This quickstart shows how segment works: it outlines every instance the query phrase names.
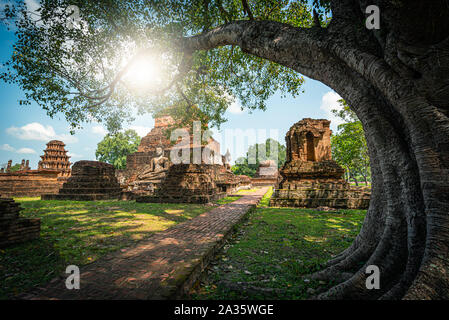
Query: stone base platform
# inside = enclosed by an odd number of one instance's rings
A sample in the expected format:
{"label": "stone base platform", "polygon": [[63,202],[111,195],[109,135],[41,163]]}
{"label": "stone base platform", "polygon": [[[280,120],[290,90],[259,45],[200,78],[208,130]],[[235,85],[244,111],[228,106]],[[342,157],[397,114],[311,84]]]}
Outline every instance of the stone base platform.
{"label": "stone base platform", "polygon": [[279,207],[304,207],[308,208],[325,207],[337,208],[360,209],[367,209],[370,201],[370,192],[369,188],[354,188],[345,183],[338,183],[334,184],[330,183],[319,184],[315,183],[313,184],[296,185],[289,189],[275,189],[272,197],[270,201],[270,206]]}
{"label": "stone base platform", "polygon": [[216,201],[222,198],[226,197],[227,193],[218,193],[220,194],[198,195],[183,195],[175,196],[177,195],[163,196],[141,196],[136,198],[136,202],[145,203],[187,203],[204,204]]}
{"label": "stone base platform", "polygon": [[90,201],[109,200],[113,200],[122,198],[120,193],[115,193],[117,194],[50,194],[42,195],[41,198],[43,200],[61,200],[82,201]]}
{"label": "stone base platform", "polygon": [[7,173],[0,173],[0,194],[4,197],[36,197],[48,193],[56,193],[67,179],[59,176],[61,172],[54,170],[30,170],[30,171]]}
{"label": "stone base platform", "polygon": [[277,184],[278,180],[278,178],[277,177],[267,178],[260,177],[256,178],[251,178],[251,182],[252,186],[258,187],[261,186],[274,186]]}
{"label": "stone base platform", "polygon": [[232,190],[225,190],[222,185],[223,181],[223,167],[219,165],[203,164],[177,164],[171,166],[167,172],[166,176],[160,186],[153,195],[136,197],[136,202],[169,203],[208,203],[217,200],[226,196],[227,192],[232,192]]}

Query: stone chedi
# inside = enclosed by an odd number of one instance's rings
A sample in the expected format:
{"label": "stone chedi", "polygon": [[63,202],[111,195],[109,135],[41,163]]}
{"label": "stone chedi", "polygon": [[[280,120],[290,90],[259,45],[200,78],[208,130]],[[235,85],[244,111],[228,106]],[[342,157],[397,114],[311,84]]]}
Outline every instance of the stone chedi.
{"label": "stone chedi", "polygon": [[280,171],[281,178],[274,192],[270,202],[270,206],[304,207],[358,208],[363,209],[368,208],[370,193],[368,188],[351,188],[343,178],[344,174],[344,169],[332,160],[330,139],[331,135],[330,121],[322,119],[314,119],[306,118],[293,125],[286,135],[287,155],[286,162]]}
{"label": "stone chedi", "polygon": [[21,210],[20,205],[12,199],[0,199],[0,248],[12,245],[18,243],[34,239],[40,237],[40,219],[37,218],[29,219],[18,217]]}
{"label": "stone chedi", "polygon": [[69,158],[65,149],[65,144],[61,141],[53,140],[48,143],[37,169],[32,171],[29,165],[29,160],[22,160],[19,171],[11,172],[12,160],[9,160],[6,170],[0,171],[0,194],[5,197],[10,197],[19,196],[24,197],[28,196],[32,197],[50,193],[56,193],[62,185],[67,179],[71,173]]}
{"label": "stone chedi", "polygon": [[121,189],[119,184],[115,175],[115,168],[111,165],[106,163],[95,161],[78,161],[73,165],[71,177],[63,185],[57,194],[47,194],[42,196],[42,200],[64,200],[87,201],[114,199],[118,199],[121,194]]}
{"label": "stone chedi", "polygon": [[252,181],[252,185],[257,186],[275,186],[278,181],[279,174],[278,171],[278,167],[276,161],[272,160],[268,160],[261,162]]}

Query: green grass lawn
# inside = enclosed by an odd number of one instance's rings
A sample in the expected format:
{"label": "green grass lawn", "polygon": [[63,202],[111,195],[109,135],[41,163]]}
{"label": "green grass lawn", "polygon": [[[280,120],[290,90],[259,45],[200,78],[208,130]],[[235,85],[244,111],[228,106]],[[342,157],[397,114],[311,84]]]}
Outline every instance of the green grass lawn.
{"label": "green grass lawn", "polygon": [[309,209],[273,208],[264,207],[268,202],[272,192],[271,188],[256,210],[250,214],[249,219],[237,228],[236,232],[210,266],[202,280],[191,292],[191,298],[196,299],[307,299],[320,290],[328,287],[333,284],[308,280],[307,275],[320,269],[322,264],[332,256],[340,252],[349,246],[359,231],[365,215],[365,211],[359,210],[340,210],[336,212],[321,212]]}
{"label": "green grass lawn", "polygon": [[217,204],[221,205],[233,202],[241,198],[243,196],[228,196],[226,197],[225,197],[216,201],[216,205]]}
{"label": "green grass lawn", "polygon": [[254,192],[258,190],[260,188],[252,188],[250,189],[243,189],[239,190],[234,194],[242,195],[249,194]]}
{"label": "green grass lawn", "polygon": [[[33,241],[0,250],[0,299],[5,299],[27,290],[36,285],[42,285],[61,273],[67,266],[72,264],[80,266],[94,261],[105,254],[131,245],[136,242],[145,238],[156,232],[164,230],[176,224],[181,223],[211,209],[211,206],[188,204],[157,204],[137,203],[133,201],[103,201],[89,202],[67,201],[42,201],[38,198],[18,198],[17,200],[24,209],[21,213],[22,217],[41,218],[41,238]],[[237,198],[227,200],[236,200]]]}

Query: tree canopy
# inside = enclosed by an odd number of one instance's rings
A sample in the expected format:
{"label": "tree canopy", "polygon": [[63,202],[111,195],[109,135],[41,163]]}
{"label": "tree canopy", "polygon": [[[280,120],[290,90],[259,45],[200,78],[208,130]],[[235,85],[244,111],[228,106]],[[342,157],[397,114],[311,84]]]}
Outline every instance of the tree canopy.
{"label": "tree canopy", "polygon": [[286,147],[275,140],[271,138],[268,138],[265,143],[257,144],[249,146],[248,151],[245,157],[241,157],[237,159],[235,165],[231,168],[234,174],[241,175],[247,175],[253,178],[261,162],[268,160],[274,160],[277,164],[278,168],[282,167],[285,162],[286,158]]}
{"label": "tree canopy", "polygon": [[119,132],[112,134],[108,134],[98,143],[96,151],[96,159],[111,164],[117,169],[126,169],[126,160],[128,155],[137,151],[139,145],[141,140],[137,133],[133,130],[127,130],[124,132]]}
{"label": "tree canopy", "polygon": [[[25,96],[19,103],[28,104],[35,100],[52,117],[62,112],[73,129],[90,120],[103,121],[110,131],[117,131],[122,127],[124,120],[132,120],[134,115],[148,112],[155,113],[165,108],[174,106],[188,114],[191,106],[198,106],[212,125],[218,125],[225,121],[223,114],[234,99],[239,99],[244,107],[265,109],[267,100],[275,91],[295,95],[301,92],[304,78],[292,70],[274,62],[246,54],[239,46],[226,46],[205,51],[186,51],[179,39],[203,32],[228,22],[248,18],[274,20],[294,26],[311,27],[313,23],[311,10],[306,1],[259,1],[250,3],[250,9],[245,5],[246,1],[227,0],[203,1],[134,1],[90,0],[65,1],[45,0],[34,12],[25,1],[6,5],[4,12],[17,37],[12,58],[4,63],[5,69],[0,76],[4,81],[17,84],[24,92]],[[127,77],[129,69],[142,67],[142,61],[150,62],[152,75],[147,80],[131,74]],[[319,7],[327,1],[314,1],[320,11],[328,7]]]}

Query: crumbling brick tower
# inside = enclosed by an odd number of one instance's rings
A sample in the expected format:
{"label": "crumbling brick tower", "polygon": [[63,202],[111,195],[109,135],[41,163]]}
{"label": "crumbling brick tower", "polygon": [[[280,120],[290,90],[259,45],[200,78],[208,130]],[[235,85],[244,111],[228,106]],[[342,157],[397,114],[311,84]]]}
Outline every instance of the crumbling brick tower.
{"label": "crumbling brick tower", "polygon": [[295,207],[319,207],[324,206],[338,208],[367,208],[369,204],[369,193],[366,189],[358,188],[351,188],[343,178],[344,174],[344,169],[332,160],[330,138],[332,132],[329,127],[331,121],[323,119],[314,119],[306,118],[293,125],[286,135],[287,155],[286,162],[280,171],[281,179],[277,186],[270,202],[270,206]]}

